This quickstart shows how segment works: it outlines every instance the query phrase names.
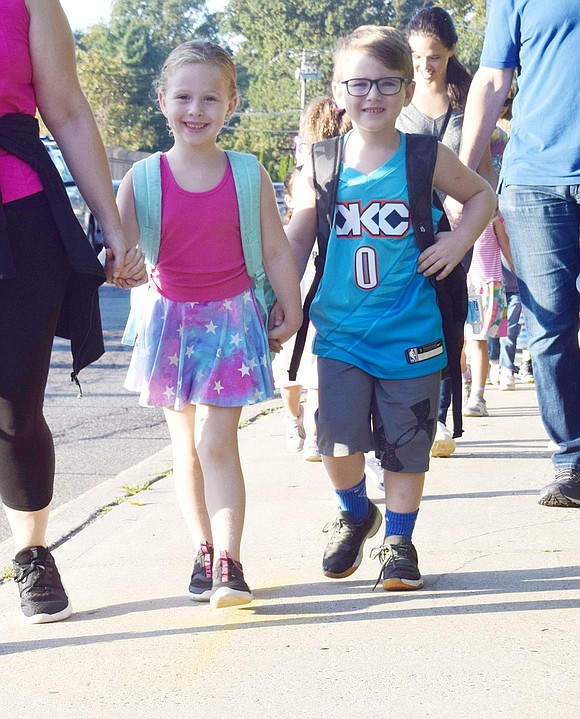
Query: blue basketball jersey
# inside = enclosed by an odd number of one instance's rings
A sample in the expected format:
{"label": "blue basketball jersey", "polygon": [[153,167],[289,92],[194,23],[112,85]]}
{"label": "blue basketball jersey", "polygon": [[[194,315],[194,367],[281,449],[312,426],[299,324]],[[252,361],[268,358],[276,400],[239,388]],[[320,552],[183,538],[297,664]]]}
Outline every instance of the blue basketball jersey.
{"label": "blue basketball jersey", "polygon": [[[406,136],[400,132],[401,144],[394,156],[382,166],[368,175],[341,164],[333,221],[329,239],[324,274],[310,310],[310,317],[317,331],[313,348],[314,353],[355,365],[377,378],[404,379],[426,375],[443,369],[447,363],[440,313],[437,304],[435,291],[429,280],[417,272],[417,261],[420,254],[411,223],[405,164]],[[435,228],[442,213],[433,206],[433,219]]]}

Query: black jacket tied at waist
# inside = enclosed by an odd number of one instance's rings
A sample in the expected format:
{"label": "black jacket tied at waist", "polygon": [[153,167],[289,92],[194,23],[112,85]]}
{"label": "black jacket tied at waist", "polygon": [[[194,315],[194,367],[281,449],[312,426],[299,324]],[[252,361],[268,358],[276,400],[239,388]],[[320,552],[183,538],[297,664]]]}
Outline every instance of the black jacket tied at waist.
{"label": "black jacket tied at waist", "polygon": [[[39,137],[39,127],[36,119],[28,114],[15,113],[0,117],[0,148],[23,161],[38,173],[55,223],[72,269],[56,331],[57,336],[70,340],[73,359],[73,380],[79,371],[99,358],[104,352],[104,348],[98,297],[98,288],[105,280],[104,271],[77,219],[71,206],[66,189],[58,172]],[[0,280],[16,278],[17,274],[11,252],[3,206],[0,199]]]}

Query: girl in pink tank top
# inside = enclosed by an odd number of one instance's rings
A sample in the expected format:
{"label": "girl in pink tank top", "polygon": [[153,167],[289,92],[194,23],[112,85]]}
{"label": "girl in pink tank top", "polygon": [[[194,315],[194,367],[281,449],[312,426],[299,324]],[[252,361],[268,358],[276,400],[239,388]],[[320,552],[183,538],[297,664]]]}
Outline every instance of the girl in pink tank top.
{"label": "girl in pink tank top", "polygon": [[[227,156],[216,144],[217,136],[237,106],[236,69],[228,53],[212,43],[192,41],[175,48],[165,63],[158,84],[158,98],[175,143],[161,159],[162,205],[161,242],[125,387],[139,393],[142,406],[163,406],[172,439],[175,481],[180,505],[192,535],[196,552],[189,588],[190,598],[220,607],[245,604],[253,599],[239,560],[244,511],[244,482],[237,448],[237,430],[242,407],[273,396],[270,349],[276,351],[299,328],[301,317],[299,284],[293,257],[280,220],[271,181],[262,167],[260,207],[264,267],[278,300],[277,321],[264,328],[245,268],[236,191]],[[119,187],[118,200],[124,229],[136,242],[139,236],[131,172]]]}

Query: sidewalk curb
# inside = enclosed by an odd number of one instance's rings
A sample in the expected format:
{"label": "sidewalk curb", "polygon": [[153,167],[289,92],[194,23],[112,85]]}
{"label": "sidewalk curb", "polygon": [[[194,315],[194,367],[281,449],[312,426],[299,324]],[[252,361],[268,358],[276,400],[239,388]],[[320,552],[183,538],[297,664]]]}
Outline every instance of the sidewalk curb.
{"label": "sidewalk curb", "polygon": [[[172,456],[171,445],[169,444],[158,452],[87,491],[74,499],[58,507],[51,512],[47,535],[48,546],[53,549],[61,545],[95,520],[103,509],[114,504],[117,498],[127,496],[124,486],[138,486],[158,481],[170,471],[172,466]],[[247,423],[256,421],[264,414],[278,410],[282,407],[281,401],[277,398],[244,408],[240,422],[242,427]],[[8,539],[0,543],[0,587],[2,583],[1,573],[4,569],[11,567],[14,554],[12,539]]]}

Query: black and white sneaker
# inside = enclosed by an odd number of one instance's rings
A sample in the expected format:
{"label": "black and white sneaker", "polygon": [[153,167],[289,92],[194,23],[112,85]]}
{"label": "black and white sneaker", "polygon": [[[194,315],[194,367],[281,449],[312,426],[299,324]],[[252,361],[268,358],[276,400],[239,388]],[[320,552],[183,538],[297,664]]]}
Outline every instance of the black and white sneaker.
{"label": "black and white sneaker", "polygon": [[542,489],[540,493],[539,504],[546,506],[570,508],[580,508],[580,470],[569,468],[564,468],[556,471],[555,477],[553,482]]}
{"label": "black and white sneaker", "polygon": [[214,550],[213,545],[205,542],[200,545],[199,550],[194,560],[194,564],[189,587],[189,593],[192,600],[200,602],[209,602],[212,592],[212,577]]}
{"label": "black and white sneaker", "polygon": [[323,556],[323,575],[332,578],[343,578],[349,576],[356,571],[362,560],[364,543],[367,539],[375,535],[381,526],[382,520],[381,511],[369,500],[369,513],[364,519],[358,522],[353,521],[350,513],[340,510],[333,524],[324,528],[324,532],[333,531]]}
{"label": "black and white sneaker", "polygon": [[244,578],[242,565],[238,562],[230,557],[226,551],[221,551],[219,559],[214,567],[213,576],[213,590],[210,601],[212,608],[220,608],[244,605],[252,601],[253,596]]}
{"label": "black and white sneaker", "polygon": [[382,546],[371,551],[371,558],[377,558],[382,565],[374,590],[382,579],[383,587],[386,591],[411,590],[416,590],[423,587],[423,580],[419,570],[417,552],[410,539],[396,535],[386,536]]}
{"label": "black and white sneaker", "polygon": [[72,612],[72,606],[63,585],[53,557],[47,547],[37,546],[19,551],[12,563],[16,572],[15,580],[19,589],[22,615],[26,623],[34,624],[55,622],[68,618]]}

